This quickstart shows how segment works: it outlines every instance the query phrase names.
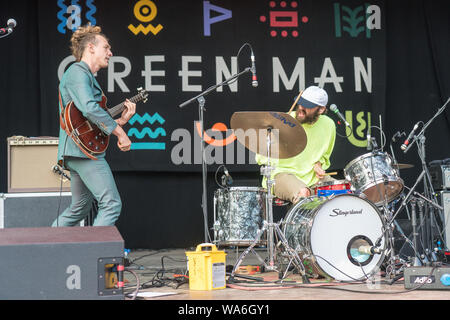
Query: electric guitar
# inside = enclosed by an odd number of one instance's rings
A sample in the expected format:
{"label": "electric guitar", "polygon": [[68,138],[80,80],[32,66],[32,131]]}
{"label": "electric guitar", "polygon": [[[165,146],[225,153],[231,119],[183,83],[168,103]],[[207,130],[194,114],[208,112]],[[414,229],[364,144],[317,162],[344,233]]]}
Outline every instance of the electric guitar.
{"label": "electric guitar", "polygon": [[[60,122],[61,126],[77,145],[84,154],[93,160],[97,160],[96,154],[99,154],[105,152],[109,143],[109,136],[103,133],[103,131],[90,121],[84,117],[80,110],[76,107],[73,101],[70,101],[62,111],[63,117],[60,117]],[[103,95],[99,105],[113,117],[113,118],[123,112],[126,107],[123,102],[109,109],[106,107],[107,98]],[[148,92],[142,88],[138,88],[138,94],[128,99],[132,102],[135,103],[142,101],[145,103],[148,99]],[[60,105],[62,106],[61,96],[60,98]]]}

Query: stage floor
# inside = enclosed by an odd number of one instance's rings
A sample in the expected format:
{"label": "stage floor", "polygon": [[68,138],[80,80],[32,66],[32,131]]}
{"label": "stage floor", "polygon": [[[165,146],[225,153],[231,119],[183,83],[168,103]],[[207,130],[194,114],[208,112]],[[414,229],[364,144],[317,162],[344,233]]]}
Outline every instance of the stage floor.
{"label": "stage floor", "polygon": [[[234,277],[241,282],[228,283],[226,288],[217,290],[205,291],[190,290],[188,280],[185,275],[187,268],[186,251],[195,251],[195,248],[185,249],[168,249],[155,251],[149,250],[131,250],[127,258],[131,263],[125,272],[125,291],[127,300],[192,300],[227,301],[286,300],[290,301],[309,300],[414,300],[450,300],[450,290],[443,290],[405,289],[403,278],[391,284],[391,279],[384,278],[382,272],[374,283],[361,282],[357,283],[350,283],[328,282],[324,279],[313,279],[310,284],[302,284],[301,278],[298,274],[290,272],[282,286],[278,281],[279,277],[277,272],[271,271],[242,275],[260,279],[264,282],[251,279]],[[240,255],[245,248],[233,249],[220,249],[226,252],[227,272],[235,265]],[[250,252],[242,261],[241,266],[262,265],[257,256]],[[259,257],[267,258],[267,249],[259,247],[256,251]]]}

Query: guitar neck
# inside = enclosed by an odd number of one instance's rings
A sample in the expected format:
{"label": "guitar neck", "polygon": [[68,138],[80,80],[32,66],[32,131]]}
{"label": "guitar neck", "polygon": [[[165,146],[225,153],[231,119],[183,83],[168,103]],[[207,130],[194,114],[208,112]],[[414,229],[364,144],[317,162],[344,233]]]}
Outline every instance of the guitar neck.
{"label": "guitar neck", "polygon": [[[108,110],[109,113],[113,118],[122,112],[125,108],[124,102],[121,103],[109,109]],[[140,94],[138,94],[128,99],[132,102],[135,103],[136,103],[142,100],[142,98]]]}

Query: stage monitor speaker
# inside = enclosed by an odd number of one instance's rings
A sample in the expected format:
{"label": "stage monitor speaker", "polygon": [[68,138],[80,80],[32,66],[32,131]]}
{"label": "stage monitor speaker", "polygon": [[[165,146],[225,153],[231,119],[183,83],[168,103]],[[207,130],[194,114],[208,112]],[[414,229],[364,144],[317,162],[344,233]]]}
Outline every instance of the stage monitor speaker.
{"label": "stage monitor speaker", "polygon": [[124,299],[123,288],[120,283],[123,278],[118,277],[117,287],[111,285],[110,279],[115,267],[119,270],[123,268],[124,242],[116,227],[61,227],[55,228],[47,227],[45,228],[20,228],[0,229],[0,269],[1,273],[0,282],[0,300],[97,300]]}
{"label": "stage monitor speaker", "polygon": [[51,192],[64,191],[70,191],[70,176],[67,172],[68,179],[60,174],[55,173],[53,169],[57,163],[58,138],[54,137],[43,137],[31,138],[20,136],[7,137],[7,163],[8,183],[7,187],[8,193],[19,192]]}

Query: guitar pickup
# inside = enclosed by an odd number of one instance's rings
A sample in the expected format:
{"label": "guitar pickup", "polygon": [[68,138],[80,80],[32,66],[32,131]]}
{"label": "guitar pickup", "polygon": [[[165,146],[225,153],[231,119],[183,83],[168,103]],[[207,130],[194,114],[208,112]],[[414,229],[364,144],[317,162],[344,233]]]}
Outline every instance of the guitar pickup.
{"label": "guitar pickup", "polygon": [[74,133],[75,131],[77,136],[81,136],[90,132],[94,130],[93,129],[89,121],[86,121],[81,124],[81,125],[74,129]]}

